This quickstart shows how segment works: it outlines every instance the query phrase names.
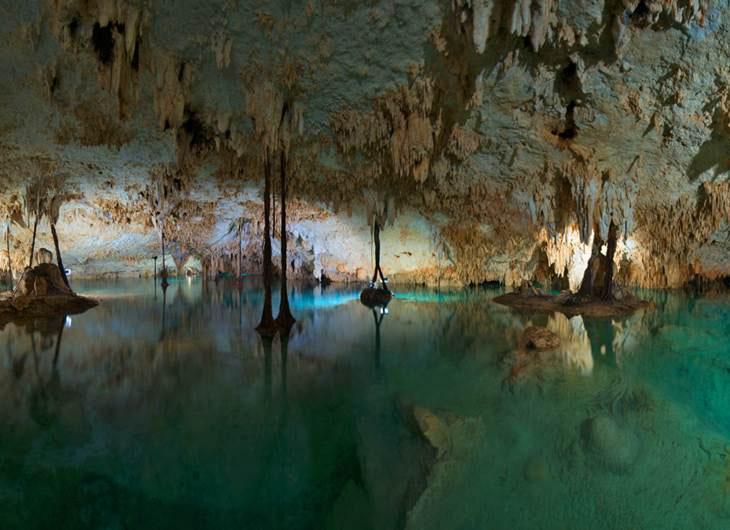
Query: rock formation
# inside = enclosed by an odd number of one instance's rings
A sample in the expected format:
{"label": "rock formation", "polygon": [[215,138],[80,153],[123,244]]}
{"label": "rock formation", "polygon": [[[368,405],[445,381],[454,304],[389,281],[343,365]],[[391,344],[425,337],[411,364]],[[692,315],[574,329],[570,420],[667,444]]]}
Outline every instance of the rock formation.
{"label": "rock formation", "polygon": [[8,299],[0,299],[0,328],[10,321],[21,322],[36,319],[51,319],[70,314],[81,313],[97,305],[96,301],[83,297],[75,295],[67,285],[67,281],[57,266],[50,263],[43,263],[31,268],[27,268],[18,282],[15,290]]}
{"label": "rock formation", "polygon": [[[289,167],[286,245],[273,245],[272,254],[292,276],[312,277],[322,269],[334,280],[357,279],[357,269],[372,265],[369,230],[374,204],[389,204],[382,259],[392,281],[467,284],[494,280],[513,287],[528,279],[577,289],[592,256],[602,255],[618,285],[676,287],[698,278],[710,280],[729,275],[730,188],[726,153],[730,137],[730,73],[726,70],[729,12],[722,0],[583,0],[573,1],[479,0],[380,2],[325,2],[179,1],[172,7],[145,0],[34,0],[30,3],[4,1],[1,25],[5,38],[0,46],[1,123],[0,213],[10,227],[0,267],[18,274],[29,264],[33,243],[50,248],[52,236],[42,222],[37,228],[25,187],[50,174],[63,180],[65,197],[55,224],[67,264],[79,275],[151,274],[162,241],[180,257],[192,256],[207,270],[256,272],[261,267],[263,149],[278,149],[282,103],[290,102],[291,136],[283,139]],[[240,239],[229,227],[242,218],[249,227]]]}

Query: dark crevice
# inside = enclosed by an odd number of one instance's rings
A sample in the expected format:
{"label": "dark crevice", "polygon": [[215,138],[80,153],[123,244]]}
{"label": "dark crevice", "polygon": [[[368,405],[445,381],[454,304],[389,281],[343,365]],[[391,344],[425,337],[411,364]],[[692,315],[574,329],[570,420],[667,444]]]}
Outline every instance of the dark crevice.
{"label": "dark crevice", "polygon": [[571,101],[566,108],[565,121],[564,127],[562,131],[553,130],[552,134],[557,136],[562,139],[567,140],[574,139],[578,134],[579,130],[575,123],[575,119],[574,114],[577,103],[576,101]]}
{"label": "dark crevice", "polygon": [[114,48],[115,46],[114,31],[124,35],[125,29],[124,24],[116,24],[110,23],[103,27],[97,23],[93,26],[92,35],[92,44],[99,60],[102,64],[107,65],[113,61],[114,57]]}
{"label": "dark crevice", "polygon": [[574,61],[570,60],[566,66],[562,68],[556,77],[554,84],[554,89],[556,93],[560,95],[564,102],[568,103],[577,100],[582,100],[585,96],[580,78],[578,74],[578,66]]}
{"label": "dark crevice", "polygon": [[67,26],[69,35],[73,41],[74,40],[76,36],[80,25],[80,21],[78,17],[74,17],[71,21]]}
{"label": "dark crevice", "polygon": [[631,23],[636,26],[640,28],[644,28],[648,26],[651,22],[650,18],[651,12],[648,6],[644,0],[641,0],[630,16]]}
{"label": "dark crevice", "polygon": [[109,64],[113,60],[114,54],[114,44],[113,29],[111,24],[109,24],[103,28],[97,23],[93,26],[92,37],[92,42],[99,61],[103,64]]}
{"label": "dark crevice", "polygon": [[138,38],[135,45],[135,48],[131,63],[131,68],[135,71],[139,72],[139,63],[140,57],[139,59],[140,49],[140,39]]}
{"label": "dark crevice", "polygon": [[60,83],[60,80],[58,76],[54,76],[52,80],[51,79],[50,90],[51,95],[53,95],[59,87]]}
{"label": "dark crevice", "polygon": [[195,112],[186,109],[185,114],[186,118],[182,125],[183,129],[187,135],[189,140],[189,145],[192,147],[205,146],[208,144],[208,135],[203,123]]}

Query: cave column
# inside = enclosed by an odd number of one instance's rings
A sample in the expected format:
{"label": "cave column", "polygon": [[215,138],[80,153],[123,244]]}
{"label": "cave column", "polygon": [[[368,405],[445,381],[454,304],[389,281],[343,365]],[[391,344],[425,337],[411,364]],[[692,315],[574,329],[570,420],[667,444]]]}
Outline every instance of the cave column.
{"label": "cave column", "polygon": [[58,237],[57,232],[55,227],[55,223],[51,222],[50,224],[56,255],[58,266],[60,270],[62,278],[67,288],[70,290],[70,286],[69,282],[62,259]]}
{"label": "cave column", "polygon": [[604,242],[599,236],[597,230],[594,230],[594,238],[592,248],[591,256],[588,262],[578,293],[582,297],[593,297],[608,300],[612,298],[614,264],[614,260],[618,236],[618,226],[612,221],[609,228],[608,238],[606,243],[607,249],[605,256],[601,251]]}
{"label": "cave column", "polygon": [[597,231],[594,231],[594,236],[591,254],[578,292],[579,296],[593,296],[596,288],[596,283],[601,266],[602,257],[601,249],[603,242],[599,236]]}
{"label": "cave column", "polygon": [[[279,313],[276,320],[278,325],[282,328],[288,330],[296,321],[291,313],[289,305],[287,286],[287,245],[286,222],[286,153],[282,144],[280,155],[280,207],[281,219],[280,236],[281,258],[281,283],[280,304]],[[286,113],[286,105],[284,111]]]}
{"label": "cave column", "polygon": [[264,303],[261,320],[256,329],[261,335],[270,335],[276,333],[277,327],[272,314],[272,295],[271,291],[272,277],[272,250],[270,233],[271,229],[270,217],[271,215],[271,163],[269,149],[267,146],[264,163],[264,224],[263,247],[263,270],[264,292]]}
{"label": "cave column", "polygon": [[374,222],[374,235],[375,257],[375,268],[373,277],[372,282],[375,285],[377,281],[379,275],[384,289],[388,290],[382,270],[380,266],[380,225],[377,219]]}
{"label": "cave column", "polygon": [[33,231],[32,242],[31,246],[30,253],[29,267],[33,267],[34,256],[34,252],[37,234],[37,230],[39,219],[38,210],[36,213]]}

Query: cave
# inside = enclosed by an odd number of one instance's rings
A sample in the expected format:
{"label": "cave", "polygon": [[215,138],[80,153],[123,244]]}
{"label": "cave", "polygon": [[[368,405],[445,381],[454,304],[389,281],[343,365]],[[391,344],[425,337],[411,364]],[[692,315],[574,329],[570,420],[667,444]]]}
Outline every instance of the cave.
{"label": "cave", "polygon": [[0,137],[0,528],[390,529],[727,528],[730,397],[730,118],[730,12],[721,0],[557,0],[253,1],[40,0],[2,3]]}

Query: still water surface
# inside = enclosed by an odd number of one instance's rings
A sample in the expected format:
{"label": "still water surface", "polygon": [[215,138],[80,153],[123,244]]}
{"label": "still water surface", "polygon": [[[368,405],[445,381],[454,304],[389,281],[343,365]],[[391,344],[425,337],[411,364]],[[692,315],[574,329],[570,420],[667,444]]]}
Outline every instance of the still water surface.
{"label": "still water surface", "polygon": [[[290,304],[298,322],[284,348],[277,337],[269,349],[254,332],[263,298],[255,278],[242,286],[185,281],[173,283],[164,296],[151,280],[78,283],[77,291],[103,300],[89,313],[27,327],[8,326],[0,332],[0,528],[266,529],[515,528],[730,528],[730,299],[648,292],[656,307],[619,320],[523,314],[491,303],[498,290],[399,291],[386,316],[359,305],[356,288],[294,288]],[[540,355],[519,352],[519,334],[529,324],[547,326],[562,338],[558,351]]]}

